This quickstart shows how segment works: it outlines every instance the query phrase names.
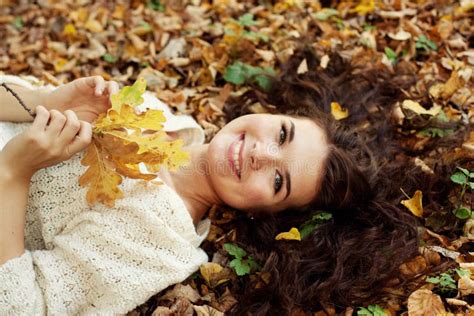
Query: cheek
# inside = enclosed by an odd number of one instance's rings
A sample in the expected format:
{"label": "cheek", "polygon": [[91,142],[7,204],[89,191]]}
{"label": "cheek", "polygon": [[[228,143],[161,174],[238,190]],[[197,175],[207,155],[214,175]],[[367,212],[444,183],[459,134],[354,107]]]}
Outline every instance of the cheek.
{"label": "cheek", "polygon": [[262,183],[262,181],[253,181],[250,179],[245,183],[241,183],[237,185],[227,185],[225,190],[219,190],[218,194],[226,204],[232,207],[239,209],[243,209],[260,208],[268,205],[268,201],[270,193],[271,193],[269,189],[265,187],[269,183]]}
{"label": "cheek", "polygon": [[263,206],[268,205],[268,201],[271,196],[271,191],[268,187],[268,181],[264,181],[264,179],[255,179],[249,178],[247,182],[242,184],[239,190],[239,195],[241,198],[246,203],[248,208],[262,207]]}

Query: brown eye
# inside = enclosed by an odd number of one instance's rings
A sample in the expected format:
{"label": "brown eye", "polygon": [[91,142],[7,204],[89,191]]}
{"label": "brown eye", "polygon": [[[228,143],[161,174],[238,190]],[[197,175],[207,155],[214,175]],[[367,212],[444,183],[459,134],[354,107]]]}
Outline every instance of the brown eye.
{"label": "brown eye", "polygon": [[280,130],[279,137],[279,145],[282,145],[286,140],[287,134],[286,127],[283,125],[282,125]]}
{"label": "brown eye", "polygon": [[274,183],[274,187],[275,193],[276,195],[280,190],[282,186],[283,180],[283,179],[279,172],[277,171],[275,175]]}

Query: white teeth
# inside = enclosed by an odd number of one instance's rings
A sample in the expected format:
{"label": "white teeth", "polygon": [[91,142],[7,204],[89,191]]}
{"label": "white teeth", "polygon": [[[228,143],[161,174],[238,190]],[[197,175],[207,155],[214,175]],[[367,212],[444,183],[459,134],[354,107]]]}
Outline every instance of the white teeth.
{"label": "white teeth", "polygon": [[243,142],[243,140],[240,140],[239,142],[235,144],[234,149],[233,158],[234,162],[234,166],[236,167],[237,172],[239,175],[240,177],[240,170],[239,155]]}

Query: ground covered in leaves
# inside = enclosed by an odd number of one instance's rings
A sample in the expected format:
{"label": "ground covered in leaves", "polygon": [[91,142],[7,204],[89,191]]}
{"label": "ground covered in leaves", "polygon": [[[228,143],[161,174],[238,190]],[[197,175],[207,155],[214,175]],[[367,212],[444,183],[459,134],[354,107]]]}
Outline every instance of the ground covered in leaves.
{"label": "ground covered in leaves", "polygon": [[[223,106],[229,95],[244,92],[250,83],[265,88],[268,83],[260,74],[278,74],[280,64],[292,55],[299,42],[306,41],[321,55],[321,68],[328,64],[330,52],[335,51],[355,63],[381,63],[392,69],[410,69],[418,74],[420,80],[407,92],[407,99],[399,105],[400,119],[422,118],[426,124],[416,130],[401,127],[401,132],[412,137],[407,145],[415,150],[452,134],[457,126],[472,124],[474,115],[472,75],[474,62],[473,35],[474,2],[470,0],[453,1],[431,0],[375,0],[330,2],[305,0],[249,1],[224,0],[76,1],[16,1],[2,0],[0,8],[0,71],[10,74],[34,75],[47,83],[61,84],[83,76],[98,75],[129,85],[141,76],[147,80],[148,88],[177,112],[193,115],[205,130],[208,141],[224,125]],[[450,179],[458,185],[447,198],[453,207],[442,212],[422,208],[422,191],[406,192],[408,198],[401,203],[425,224],[421,255],[400,267],[400,274],[411,277],[420,277],[422,288],[399,287],[389,290],[392,294],[377,305],[348,307],[344,314],[373,315],[407,314],[414,315],[460,315],[473,313],[474,273],[474,257],[470,243],[474,238],[473,198],[474,182],[474,163],[466,169],[458,169]],[[237,303],[236,295],[230,289],[238,288],[237,282],[258,278],[265,282],[265,275],[258,274],[259,265],[240,248],[232,244],[236,233],[232,225],[234,215],[231,211],[211,209],[209,216],[213,223],[210,235],[202,246],[213,261],[185,281],[158,294],[129,315],[221,315]],[[442,154],[474,158],[474,133],[454,152]],[[427,172],[431,172],[430,163],[438,154],[435,148],[416,162]],[[332,112],[335,118],[343,120],[351,112],[335,102]],[[329,305],[324,311],[295,310],[295,315],[323,315],[335,313]],[[323,215],[308,227],[278,238],[297,239],[319,221],[325,219]],[[432,107],[426,108],[416,101],[420,95],[429,95]],[[445,263],[445,270],[429,273],[429,268]],[[298,68],[299,74],[307,71],[307,65],[304,59]],[[254,113],[264,110],[258,103],[252,106]]]}

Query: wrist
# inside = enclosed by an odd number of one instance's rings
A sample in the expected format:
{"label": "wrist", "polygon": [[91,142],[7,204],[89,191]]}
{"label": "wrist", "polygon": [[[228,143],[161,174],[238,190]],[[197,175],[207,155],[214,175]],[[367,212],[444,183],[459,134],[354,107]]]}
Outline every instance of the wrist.
{"label": "wrist", "polygon": [[36,114],[36,106],[41,105],[45,107],[46,109],[50,110],[54,109],[50,101],[50,97],[51,91],[50,91],[46,89],[40,89],[36,90],[36,94],[37,100],[31,107],[31,108]]}
{"label": "wrist", "polygon": [[9,183],[16,182],[24,182],[29,183],[31,179],[35,172],[31,170],[28,170],[24,168],[19,168],[14,164],[9,162],[4,155],[2,151],[0,151],[0,170],[3,170],[0,173],[0,181]]}

